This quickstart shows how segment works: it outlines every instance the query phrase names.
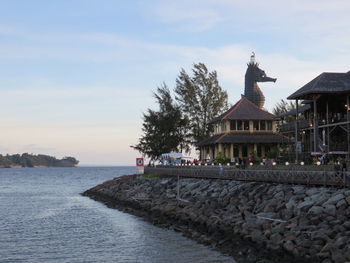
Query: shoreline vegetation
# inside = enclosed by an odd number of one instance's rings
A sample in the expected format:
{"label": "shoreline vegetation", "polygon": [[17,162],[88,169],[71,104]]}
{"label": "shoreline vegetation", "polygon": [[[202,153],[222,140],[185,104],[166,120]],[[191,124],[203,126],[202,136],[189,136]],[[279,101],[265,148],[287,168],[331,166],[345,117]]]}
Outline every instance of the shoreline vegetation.
{"label": "shoreline vegetation", "polygon": [[32,168],[60,167],[76,167],[78,164],[80,162],[73,157],[65,157],[61,159],[57,159],[57,158],[52,156],[41,154],[36,155],[32,154],[24,153],[22,154],[16,154],[10,155],[8,154],[4,156],[0,154],[0,168],[23,168],[27,167]]}

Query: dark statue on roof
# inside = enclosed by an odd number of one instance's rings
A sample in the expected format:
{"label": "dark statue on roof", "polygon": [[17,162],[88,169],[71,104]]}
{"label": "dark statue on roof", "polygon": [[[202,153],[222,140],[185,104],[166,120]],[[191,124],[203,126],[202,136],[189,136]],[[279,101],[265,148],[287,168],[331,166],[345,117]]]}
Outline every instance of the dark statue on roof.
{"label": "dark statue on roof", "polygon": [[276,82],[277,78],[273,78],[267,77],[265,71],[264,71],[259,68],[259,64],[255,62],[255,56],[254,51],[251,56],[251,61],[247,64],[248,66],[245,76],[245,91],[244,93],[245,97],[261,108],[264,106],[265,98],[262,92],[257,84],[257,82]]}

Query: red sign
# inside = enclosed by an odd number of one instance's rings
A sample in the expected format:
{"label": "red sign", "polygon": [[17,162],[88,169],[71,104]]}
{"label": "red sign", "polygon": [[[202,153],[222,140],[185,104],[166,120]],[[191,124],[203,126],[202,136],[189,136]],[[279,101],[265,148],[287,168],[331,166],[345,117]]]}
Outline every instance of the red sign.
{"label": "red sign", "polygon": [[136,158],[136,166],[139,167],[143,167],[144,165],[144,158]]}

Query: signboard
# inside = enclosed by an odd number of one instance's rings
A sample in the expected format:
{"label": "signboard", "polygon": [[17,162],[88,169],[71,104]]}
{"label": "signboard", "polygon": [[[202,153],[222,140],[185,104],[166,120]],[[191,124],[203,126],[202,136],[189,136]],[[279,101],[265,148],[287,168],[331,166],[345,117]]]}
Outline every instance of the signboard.
{"label": "signboard", "polygon": [[136,158],[136,163],[137,173],[139,174],[143,174],[144,172],[144,158]]}
{"label": "signboard", "polygon": [[136,158],[136,166],[139,167],[143,167],[144,165],[144,158]]}

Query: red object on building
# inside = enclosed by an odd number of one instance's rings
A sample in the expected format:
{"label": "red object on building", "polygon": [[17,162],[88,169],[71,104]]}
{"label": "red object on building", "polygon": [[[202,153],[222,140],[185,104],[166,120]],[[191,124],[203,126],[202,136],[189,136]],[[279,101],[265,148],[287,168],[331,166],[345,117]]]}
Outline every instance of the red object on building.
{"label": "red object on building", "polygon": [[144,165],[144,158],[136,158],[136,166],[139,167],[143,167]]}

